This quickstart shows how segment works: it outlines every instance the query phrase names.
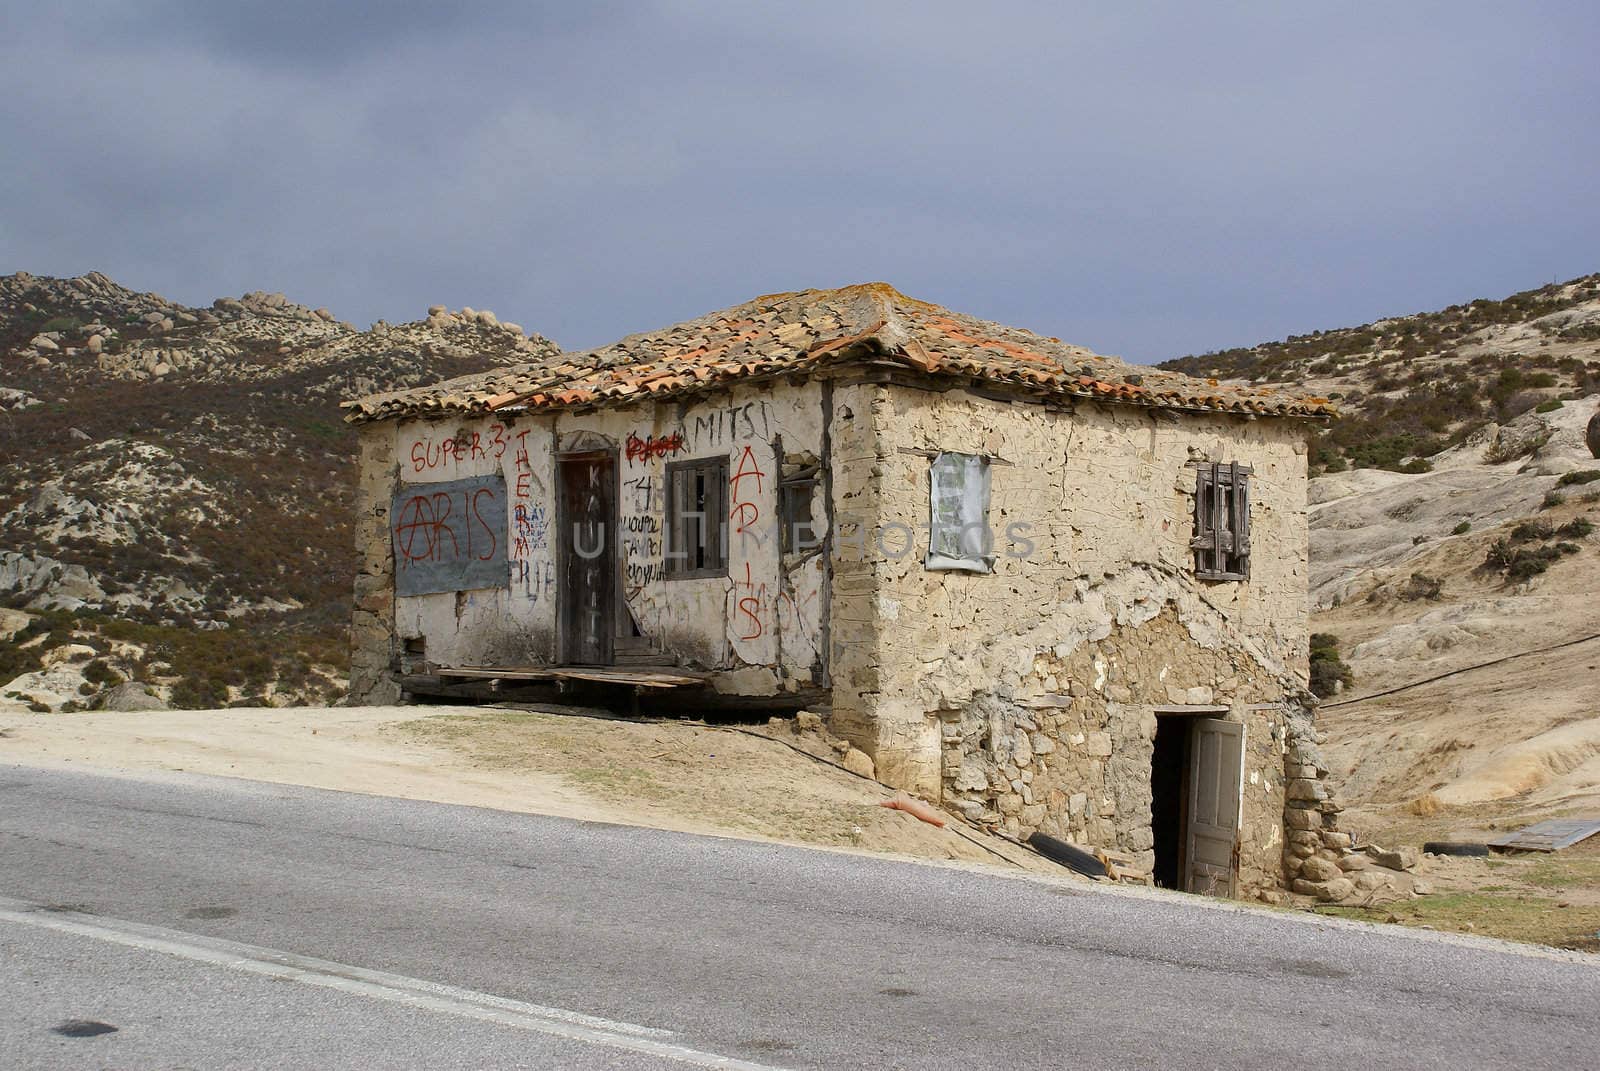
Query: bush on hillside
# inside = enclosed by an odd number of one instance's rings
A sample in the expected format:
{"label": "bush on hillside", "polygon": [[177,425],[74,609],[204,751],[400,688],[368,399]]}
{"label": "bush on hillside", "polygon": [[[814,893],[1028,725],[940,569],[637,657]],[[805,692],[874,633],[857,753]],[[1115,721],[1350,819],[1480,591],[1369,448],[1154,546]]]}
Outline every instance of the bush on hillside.
{"label": "bush on hillside", "polygon": [[1338,636],[1326,633],[1315,633],[1310,638],[1310,685],[1312,692],[1320,698],[1326,698],[1353,685],[1355,679],[1352,669],[1340,658]]}

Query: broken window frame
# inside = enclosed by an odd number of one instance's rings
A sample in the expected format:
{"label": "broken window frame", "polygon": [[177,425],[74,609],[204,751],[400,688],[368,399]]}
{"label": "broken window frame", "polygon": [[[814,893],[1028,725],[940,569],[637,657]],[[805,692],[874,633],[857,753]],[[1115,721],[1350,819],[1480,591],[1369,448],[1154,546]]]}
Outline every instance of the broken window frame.
{"label": "broken window frame", "polygon": [[814,520],[813,505],[817,488],[820,482],[820,466],[813,464],[783,476],[778,487],[778,510],[781,552],[785,555],[808,554],[820,548],[822,539]]}
{"label": "broken window frame", "polygon": [[932,458],[929,469],[929,544],[924,563],[926,570],[993,573],[996,558],[992,551],[993,539],[988,524],[991,489],[991,459],[985,455],[942,452]]}
{"label": "broken window frame", "polygon": [[729,461],[725,455],[668,462],[666,469],[666,542],[662,573],[663,578],[672,580],[728,576],[727,532]]}
{"label": "broken window frame", "polygon": [[1195,573],[1199,579],[1217,581],[1244,581],[1250,576],[1250,469],[1235,462],[1202,462],[1197,465],[1194,508],[1194,534],[1190,544],[1195,556]]}

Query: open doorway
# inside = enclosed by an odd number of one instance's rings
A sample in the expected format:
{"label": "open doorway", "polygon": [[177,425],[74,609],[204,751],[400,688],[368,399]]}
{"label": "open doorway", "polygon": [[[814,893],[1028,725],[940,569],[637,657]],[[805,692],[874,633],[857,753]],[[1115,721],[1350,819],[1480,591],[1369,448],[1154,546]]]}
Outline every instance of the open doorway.
{"label": "open doorway", "polygon": [[1170,889],[1183,889],[1187,789],[1189,772],[1192,718],[1181,712],[1158,712],[1151,771],[1152,809],[1152,827],[1155,857],[1151,875],[1158,886]]}
{"label": "open doorway", "polygon": [[1226,896],[1232,895],[1237,869],[1237,843],[1242,792],[1244,724],[1225,720],[1226,708],[1206,707],[1158,708],[1151,766],[1153,861],[1152,876],[1157,886],[1184,891]]}

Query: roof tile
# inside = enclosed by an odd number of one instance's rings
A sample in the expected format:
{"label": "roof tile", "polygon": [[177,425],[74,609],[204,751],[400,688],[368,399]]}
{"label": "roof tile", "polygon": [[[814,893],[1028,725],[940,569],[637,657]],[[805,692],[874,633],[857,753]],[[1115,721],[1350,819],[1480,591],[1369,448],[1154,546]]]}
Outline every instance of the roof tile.
{"label": "roof tile", "polygon": [[1337,415],[1327,399],[1286,395],[1262,388],[1231,388],[1154,368],[1136,367],[1027,331],[973,318],[905,296],[883,282],[771,295],[665,329],[631,336],[593,351],[560,354],[541,362],[507,367],[430,386],[369,396],[344,403],[353,422],[443,412],[467,413],[509,409],[547,409],[638,401],[639,396],[672,396],[774,375],[807,374],[855,360],[889,361],[924,375],[956,375],[993,383],[1018,385],[1037,395],[1110,399],[1148,407],[1307,417]]}

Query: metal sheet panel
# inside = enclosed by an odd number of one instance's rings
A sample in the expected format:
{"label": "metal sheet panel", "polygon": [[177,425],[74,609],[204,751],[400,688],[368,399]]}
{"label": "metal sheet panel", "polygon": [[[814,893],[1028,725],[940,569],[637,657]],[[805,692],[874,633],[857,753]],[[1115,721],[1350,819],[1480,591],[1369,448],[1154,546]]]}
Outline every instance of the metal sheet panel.
{"label": "metal sheet panel", "polygon": [[507,500],[505,479],[499,475],[408,486],[395,494],[391,509],[396,595],[405,596],[508,586],[509,578],[507,559]]}
{"label": "metal sheet panel", "polygon": [[1539,851],[1555,851],[1568,847],[1600,832],[1600,819],[1593,818],[1553,820],[1538,823],[1487,842],[1492,847],[1498,848]]}

